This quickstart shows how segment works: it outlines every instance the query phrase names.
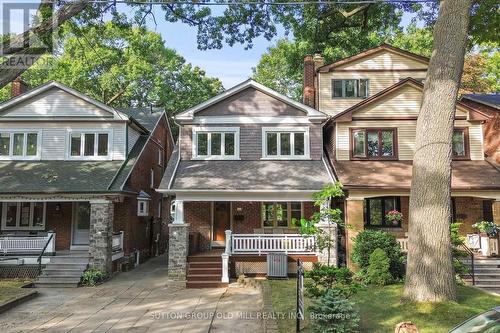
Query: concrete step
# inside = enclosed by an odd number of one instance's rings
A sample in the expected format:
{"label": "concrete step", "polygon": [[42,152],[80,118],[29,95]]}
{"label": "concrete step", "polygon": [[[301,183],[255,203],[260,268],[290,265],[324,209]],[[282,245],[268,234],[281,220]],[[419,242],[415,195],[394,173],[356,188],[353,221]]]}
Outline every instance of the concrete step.
{"label": "concrete step", "polygon": [[222,275],[214,274],[188,274],[187,276],[187,280],[188,282],[203,281],[221,281]]}
{"label": "concrete step", "polygon": [[483,289],[489,290],[490,289],[500,290],[500,283],[498,283],[494,285],[480,284],[476,283],[475,286],[476,287]]}
{"label": "concrete step", "polygon": [[64,256],[55,256],[50,258],[50,263],[63,264],[88,264],[90,258],[86,257],[82,257]]}
{"label": "concrete step", "polygon": [[224,288],[228,286],[228,283],[224,283],[215,281],[187,281],[186,284],[186,288]]}
{"label": "concrete step", "polygon": [[222,260],[221,256],[189,256],[188,258],[188,262],[220,262],[221,264]]}
{"label": "concrete step", "polygon": [[35,282],[35,286],[38,287],[77,287],[80,281],[80,277],[62,276],[45,276],[41,275]]}
{"label": "concrete step", "polygon": [[85,264],[81,263],[50,263],[45,266],[47,270],[48,269],[54,270],[57,269],[78,269],[84,271],[87,267],[88,264],[86,262]]}
{"label": "concrete step", "polygon": [[496,286],[500,286],[500,279],[488,279],[484,278],[478,279],[476,276],[475,282],[476,286],[480,285],[489,286],[491,285]]}
{"label": "concrete step", "polygon": [[84,270],[80,269],[57,269],[45,268],[42,272],[42,276],[62,276],[81,277],[82,275]]}
{"label": "concrete step", "polygon": [[77,283],[61,283],[55,282],[57,283],[43,282],[35,282],[34,285],[35,288],[76,288],[80,285]]}

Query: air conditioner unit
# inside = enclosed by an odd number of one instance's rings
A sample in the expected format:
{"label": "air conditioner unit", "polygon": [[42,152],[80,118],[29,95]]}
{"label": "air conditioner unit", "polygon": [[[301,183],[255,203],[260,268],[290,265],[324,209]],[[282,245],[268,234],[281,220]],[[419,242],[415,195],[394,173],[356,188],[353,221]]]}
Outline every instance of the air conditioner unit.
{"label": "air conditioner unit", "polygon": [[286,253],[268,253],[267,256],[267,278],[288,278],[288,264],[287,260],[288,258]]}

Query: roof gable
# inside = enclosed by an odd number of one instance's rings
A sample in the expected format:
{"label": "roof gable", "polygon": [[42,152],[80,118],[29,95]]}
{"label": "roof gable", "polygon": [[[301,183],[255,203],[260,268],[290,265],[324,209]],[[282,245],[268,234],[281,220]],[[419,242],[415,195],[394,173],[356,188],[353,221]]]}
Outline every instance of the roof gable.
{"label": "roof gable", "polygon": [[49,118],[104,118],[124,120],[129,119],[126,115],[96,100],[60,83],[52,81],[9,100],[0,105],[0,118],[36,118],[40,119]]}
{"label": "roof gable", "polygon": [[[243,112],[247,117],[251,106],[255,101],[256,96],[269,106],[269,109],[262,109],[263,114],[254,111],[251,115],[260,116],[278,116],[283,113],[289,112],[296,116],[301,114],[310,118],[325,119],[327,116],[323,113],[301,103],[295,101],[285,96],[250,79],[249,79],[202,103],[177,115],[175,120],[192,120],[195,116],[195,114],[207,116],[221,115],[218,110],[220,106],[224,106],[223,116],[240,116]],[[217,103],[218,107],[214,107]],[[291,114],[283,114],[289,116]]]}
{"label": "roof gable", "polygon": [[387,44],[383,44],[379,46],[365,51],[350,57],[345,58],[333,63],[323,66],[318,69],[319,72],[323,72],[351,70],[368,70],[372,71],[381,70],[426,70],[429,62],[429,58],[412,53],[392,46]]}
{"label": "roof gable", "polygon": [[[386,107],[391,101],[397,100],[405,101],[408,108],[408,116],[417,119],[420,108],[421,96],[423,93],[423,84],[411,78],[407,78],[395,84],[370,97],[336,115],[332,119],[336,122],[349,122],[353,120],[353,113],[363,114],[371,117],[382,118],[391,118],[391,114],[387,114]],[[469,120],[486,120],[484,116],[460,101],[457,101],[456,108],[456,117],[463,117]],[[419,94],[418,98],[408,98],[408,94],[415,94]],[[418,104],[407,102],[410,100],[418,101]],[[401,104],[397,106],[401,109]]]}

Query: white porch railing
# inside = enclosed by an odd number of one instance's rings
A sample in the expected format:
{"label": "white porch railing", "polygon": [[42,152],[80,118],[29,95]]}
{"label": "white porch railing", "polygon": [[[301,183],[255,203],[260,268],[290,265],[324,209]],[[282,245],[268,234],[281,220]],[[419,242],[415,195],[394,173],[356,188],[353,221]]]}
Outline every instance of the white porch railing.
{"label": "white porch railing", "polygon": [[0,236],[0,254],[6,255],[9,254],[40,254],[52,234],[54,235],[45,249],[45,253],[55,253],[55,233],[48,233],[47,236]]}
{"label": "white porch railing", "polygon": [[408,252],[408,238],[398,238],[397,241],[400,247],[402,252]]}
{"label": "white porch railing", "polygon": [[112,236],[112,259],[113,261],[123,257],[124,256],[123,245],[123,239],[124,233],[125,232],[122,231],[115,233]]}
{"label": "white porch railing", "polygon": [[315,253],[315,237],[304,237],[299,234],[233,234],[231,238],[231,253],[234,254],[259,254],[258,255],[270,253],[281,252],[288,254],[310,254]]}

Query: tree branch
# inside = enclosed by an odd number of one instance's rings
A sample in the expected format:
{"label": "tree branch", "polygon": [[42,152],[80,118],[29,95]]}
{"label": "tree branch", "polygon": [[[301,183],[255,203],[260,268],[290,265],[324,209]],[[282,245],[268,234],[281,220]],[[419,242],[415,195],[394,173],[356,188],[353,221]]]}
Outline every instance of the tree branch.
{"label": "tree branch", "polygon": [[364,4],[366,5],[362,5],[354,9],[349,12],[344,11],[339,9],[339,12],[346,18],[348,18],[355,15],[359,13],[367,10],[371,5],[372,4]]}

